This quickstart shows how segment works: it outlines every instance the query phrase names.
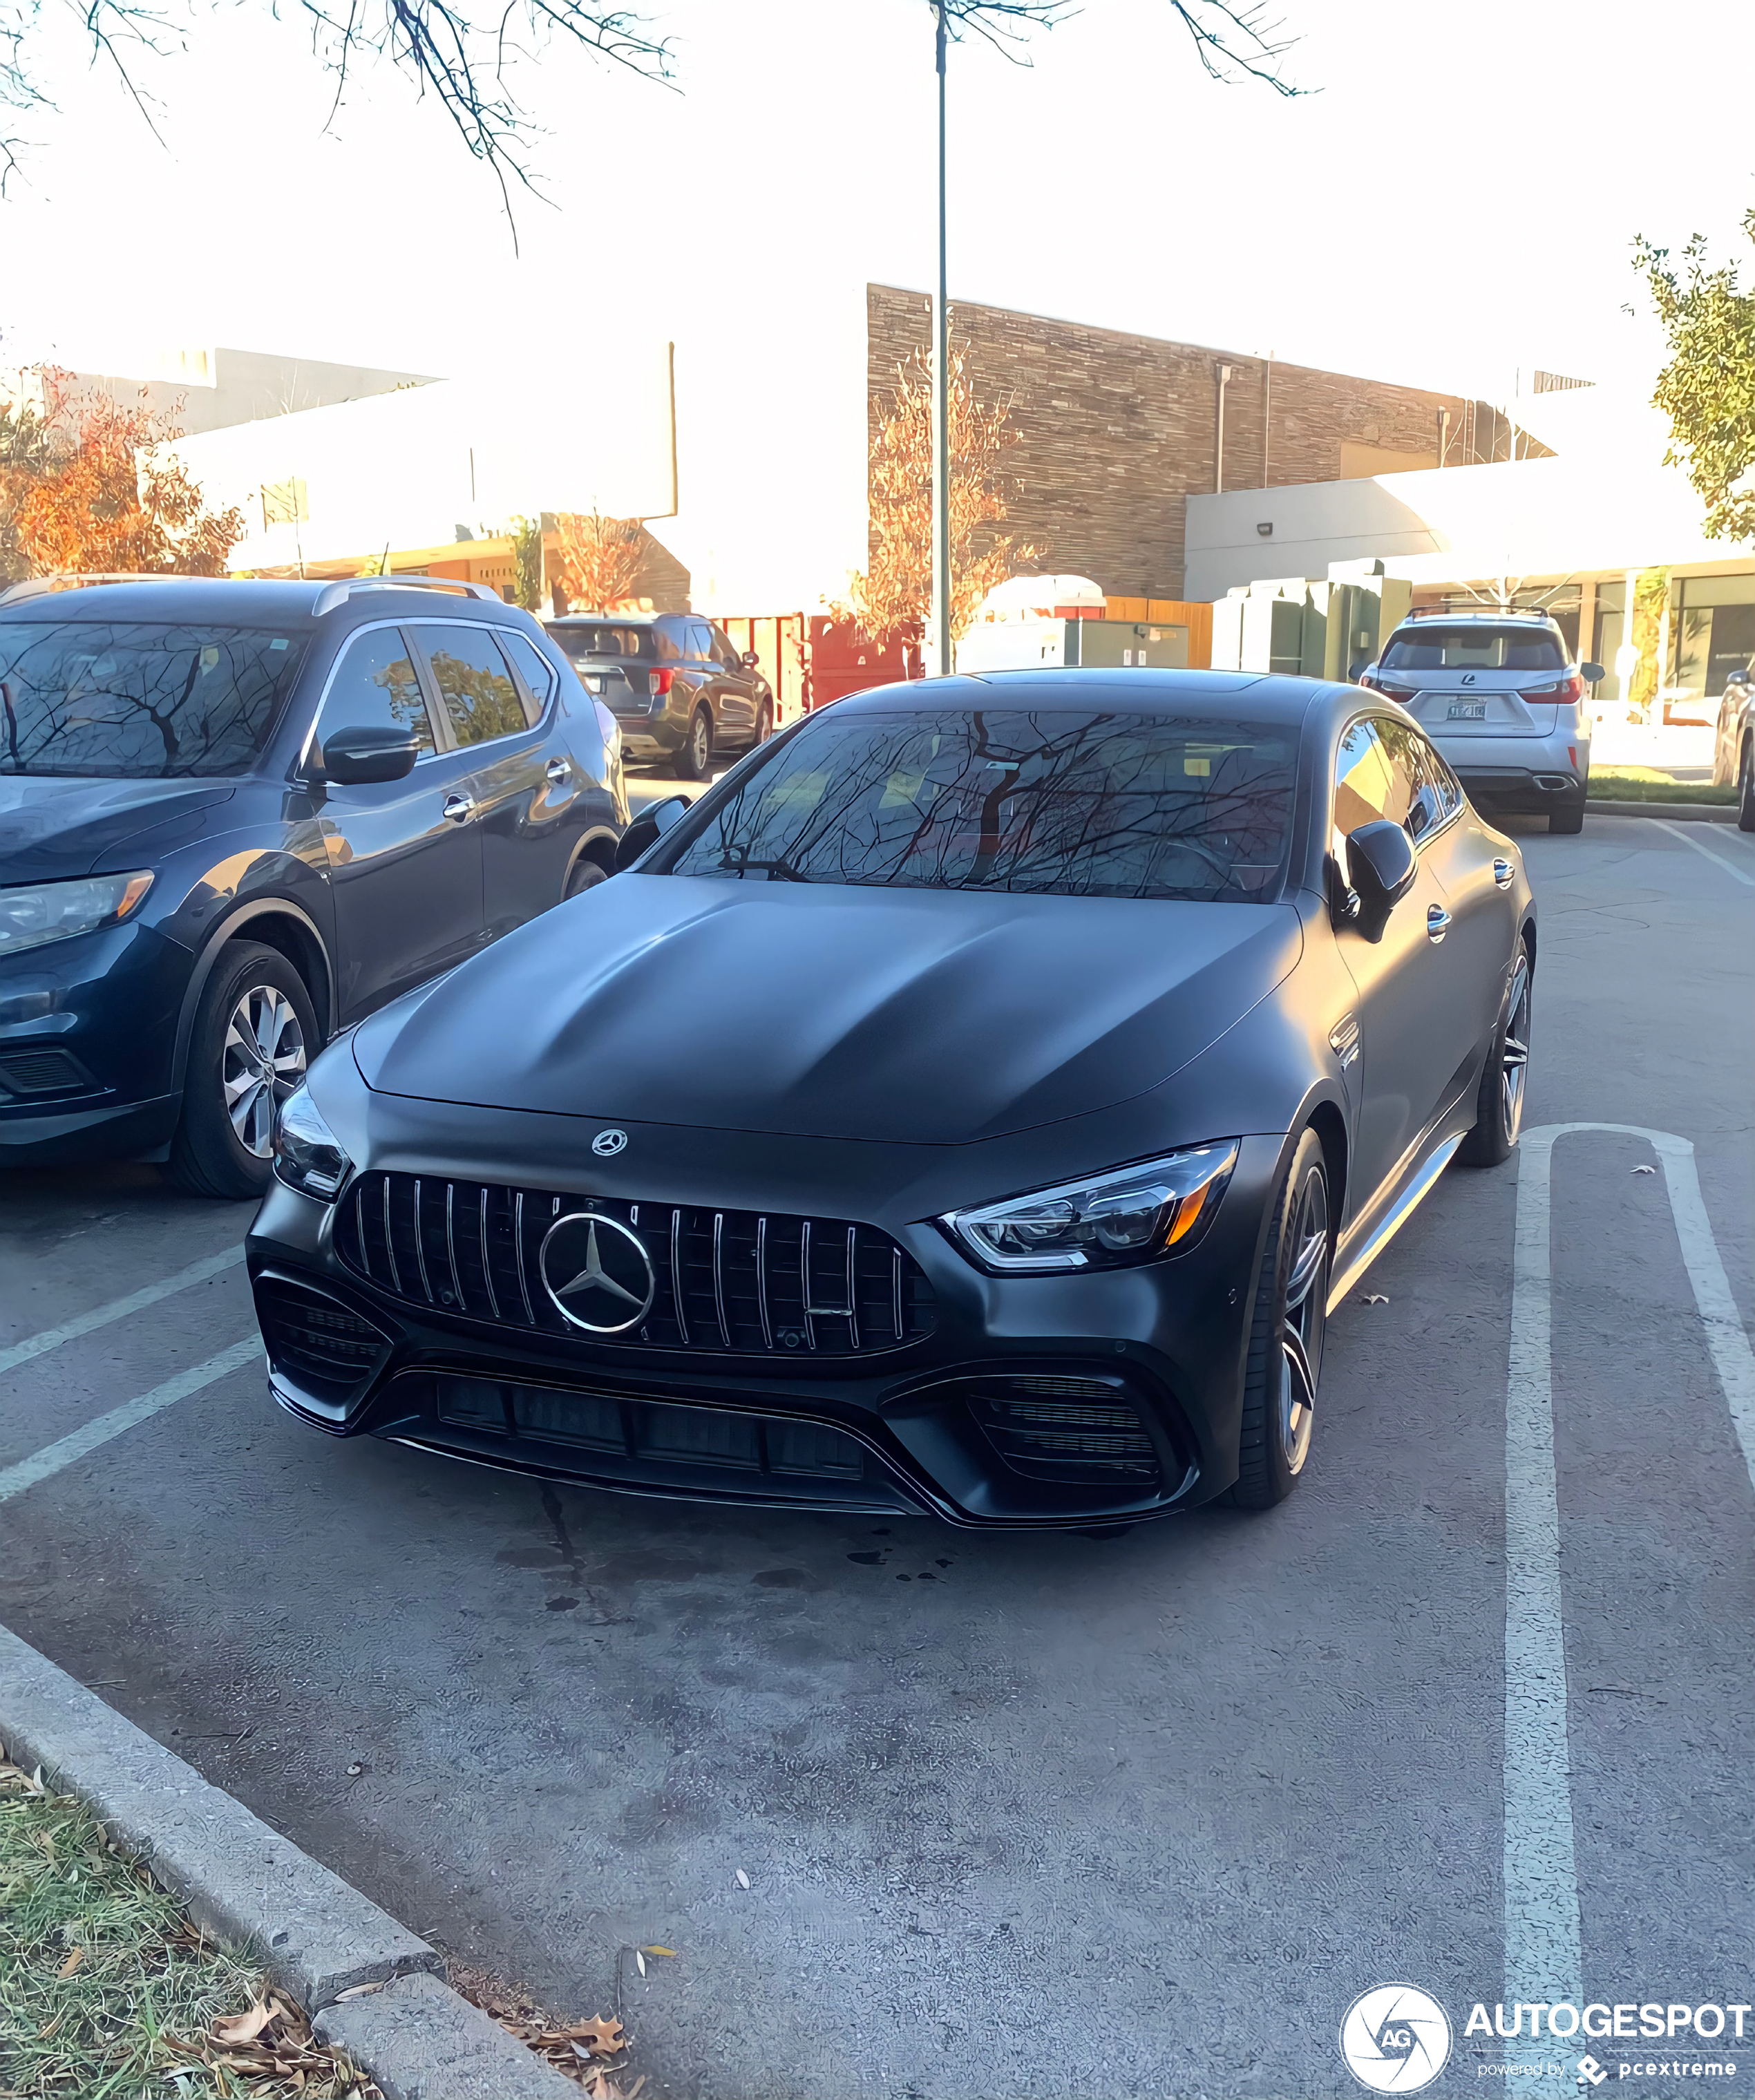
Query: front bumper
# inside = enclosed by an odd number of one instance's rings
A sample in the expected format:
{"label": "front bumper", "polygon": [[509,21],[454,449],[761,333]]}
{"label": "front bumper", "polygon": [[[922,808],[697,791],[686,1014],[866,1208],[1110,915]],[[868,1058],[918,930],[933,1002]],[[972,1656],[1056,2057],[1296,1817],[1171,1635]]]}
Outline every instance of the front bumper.
{"label": "front bumper", "polygon": [[[1140,1268],[1049,1277],[987,1277],[929,1224],[886,1229],[924,1279],[931,1330],[857,1353],[676,1346],[591,1339],[448,1308],[430,1273],[395,1292],[367,1279],[337,1245],[338,1213],[276,1184],[249,1238],[248,1256],[276,1401],[303,1420],[336,1435],[375,1434],[478,1463],[654,1496],[772,1507],[936,1515],[959,1525],[1028,1529],[1131,1521],[1191,1507],[1225,1492],[1236,1477],[1247,1308],[1281,1140],[1245,1139],[1238,1163],[1212,1227],[1188,1255]],[[446,1182],[453,1201],[430,1245],[455,1250],[457,1219],[474,1220],[474,1199]]]}
{"label": "front bumper", "polygon": [[126,1156],[159,1148],[174,1129],[179,1104],[171,1088],[177,1022],[194,960],[188,952],[148,925],[125,924],[51,943],[0,961],[0,1164],[19,1165],[78,1158]]}

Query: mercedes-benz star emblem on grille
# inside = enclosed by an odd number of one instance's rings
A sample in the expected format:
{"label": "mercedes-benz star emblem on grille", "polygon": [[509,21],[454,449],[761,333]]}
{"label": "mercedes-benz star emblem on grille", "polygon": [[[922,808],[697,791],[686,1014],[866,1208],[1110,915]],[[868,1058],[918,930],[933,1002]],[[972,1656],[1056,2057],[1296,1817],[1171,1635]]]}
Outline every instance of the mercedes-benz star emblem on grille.
{"label": "mercedes-benz star emblem on grille", "polygon": [[593,1153],[601,1157],[613,1157],[626,1148],[628,1141],[626,1132],[619,1128],[609,1128],[599,1132],[593,1140],[591,1148]]}
{"label": "mercedes-benz star emblem on grille", "polygon": [[619,1334],[637,1325],[649,1312],[656,1293],[656,1275],[644,1244],[633,1230],[612,1218],[590,1213],[574,1213],[556,1220],[545,1235],[539,1251],[539,1270],[550,1299],[568,1322],[591,1334]]}

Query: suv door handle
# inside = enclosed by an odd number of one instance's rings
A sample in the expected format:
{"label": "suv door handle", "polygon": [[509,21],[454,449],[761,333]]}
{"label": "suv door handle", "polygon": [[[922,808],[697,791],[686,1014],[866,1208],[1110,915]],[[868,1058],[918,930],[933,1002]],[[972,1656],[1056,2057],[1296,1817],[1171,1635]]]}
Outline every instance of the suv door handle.
{"label": "suv door handle", "polygon": [[1515,871],[1512,864],[1502,858],[1496,858],[1493,864],[1493,877],[1497,885],[1501,889],[1509,889],[1514,879]]}
{"label": "suv door handle", "polygon": [[475,805],[474,798],[465,794],[453,793],[447,796],[442,805],[442,815],[448,820],[460,823],[465,822],[474,811]]}
{"label": "suv door handle", "polygon": [[545,770],[545,778],[551,785],[560,786],[570,777],[572,770],[570,762],[562,757],[549,760]]}
{"label": "suv door handle", "polygon": [[1435,903],[1429,906],[1427,914],[1427,929],[1429,940],[1435,945],[1441,943],[1451,923],[1451,915],[1442,907]]}

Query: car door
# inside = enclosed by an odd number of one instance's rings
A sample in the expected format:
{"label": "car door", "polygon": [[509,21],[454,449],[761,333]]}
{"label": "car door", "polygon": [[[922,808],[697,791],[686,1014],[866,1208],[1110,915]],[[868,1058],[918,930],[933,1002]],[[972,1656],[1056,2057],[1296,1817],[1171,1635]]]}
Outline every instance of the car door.
{"label": "car door", "polygon": [[[1417,868],[1414,886],[1393,908],[1378,941],[1369,942],[1356,926],[1343,924],[1337,943],[1354,981],[1361,1070],[1351,1191],[1355,1217],[1367,1209],[1378,1192],[1394,1180],[1435,1115],[1460,1054],[1455,1045],[1457,1004],[1450,992],[1441,940],[1432,936],[1450,909],[1435,867],[1415,839]],[[1340,740],[1335,763],[1331,851],[1343,871],[1347,868],[1346,834],[1384,818],[1407,826],[1413,802],[1413,783],[1388,748],[1378,721],[1363,716],[1350,724]]]}
{"label": "car door", "polygon": [[480,841],[483,939],[492,942],[562,899],[580,810],[573,764],[564,753],[552,750],[492,628],[459,620],[418,622],[410,633],[429,672],[448,737],[469,767],[462,788],[473,803],[471,821]]}
{"label": "car door", "polygon": [[677,683],[686,685],[708,704],[712,715],[717,742],[724,703],[724,673],[713,655],[712,629],[705,620],[690,618],[681,624],[684,660],[677,673]]}
{"label": "car door", "polygon": [[1456,777],[1431,743],[1405,724],[1385,719],[1378,726],[1393,758],[1407,769],[1413,794],[1408,822],[1422,857],[1431,863],[1449,921],[1436,928],[1443,955],[1439,977],[1443,995],[1454,1008],[1456,1065],[1450,1083],[1451,1094],[1472,1089],[1497,1018],[1512,962],[1516,936],[1516,905],[1511,891],[1515,872],[1503,842],[1471,807]]}
{"label": "car door", "polygon": [[752,673],[743,665],[741,656],[722,631],[715,625],[709,628],[709,645],[717,674],[720,726],[728,741],[740,746],[754,742],[757,707],[756,681]]}
{"label": "car door", "polygon": [[[407,638],[399,627],[386,624],[360,631],[347,642],[324,691],[308,751],[335,914],[338,1002],[342,1021],[349,1022],[461,960],[480,945],[483,925],[481,845],[467,805],[468,758],[448,749],[431,715]],[[347,787],[324,780],[320,771],[323,739],[339,730],[394,727],[413,730],[421,750],[412,772],[401,780]]]}

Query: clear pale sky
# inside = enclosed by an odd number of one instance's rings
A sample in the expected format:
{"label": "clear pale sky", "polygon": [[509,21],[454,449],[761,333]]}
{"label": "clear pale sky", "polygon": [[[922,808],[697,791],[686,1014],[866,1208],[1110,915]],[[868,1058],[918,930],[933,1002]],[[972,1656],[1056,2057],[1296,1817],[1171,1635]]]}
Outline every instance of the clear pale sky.
{"label": "clear pale sky", "polygon": [[[110,76],[89,67],[66,10],[40,34],[41,73],[60,107],[26,120],[35,141],[0,210],[0,320],[11,356],[52,351],[85,364],[139,342],[226,343],[450,372],[491,361],[506,339],[614,327],[699,337],[705,315],[739,361],[808,358],[814,298],[868,278],[925,287],[933,268],[931,17],[924,0],[655,0],[649,15],[676,39],[675,90],[553,45],[518,67],[518,88],[547,132],[534,148],[550,202],[521,201],[517,258],[491,178],[466,157],[439,110],[385,72],[357,82],[326,135],[331,88],[311,61],[297,11],[245,3],[187,18],[188,55],[140,60],[165,144],[156,143]],[[1747,0],[1672,0],[1666,7],[1555,0],[1276,0],[1299,42],[1285,63],[1307,99],[1208,82],[1165,0],[1086,0],[1078,16],[1030,41],[1028,70],[971,43],[953,53],[952,293],[1412,382],[1501,392],[1520,364],[1600,377],[1651,367],[1652,330],[1620,310],[1640,295],[1627,255],[1636,230],[1678,245],[1696,227],[1748,254],[1735,225],[1755,196],[1755,129],[1748,115],[1755,22]]]}

